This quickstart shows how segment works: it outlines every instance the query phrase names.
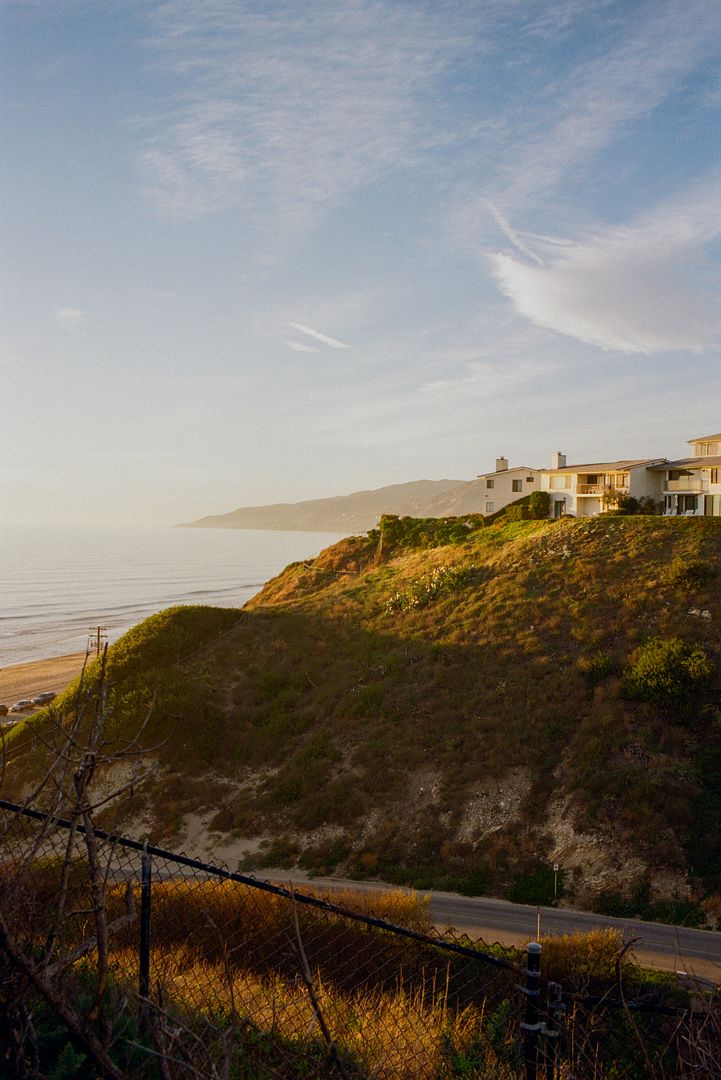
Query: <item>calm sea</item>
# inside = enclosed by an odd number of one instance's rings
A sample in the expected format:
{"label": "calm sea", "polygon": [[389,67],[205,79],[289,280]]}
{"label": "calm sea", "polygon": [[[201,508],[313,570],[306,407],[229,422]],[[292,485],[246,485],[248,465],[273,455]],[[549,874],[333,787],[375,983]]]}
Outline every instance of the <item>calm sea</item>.
{"label": "calm sea", "polygon": [[0,666],[84,651],[91,626],[105,625],[111,643],[135,623],[166,607],[177,604],[205,604],[238,608],[290,562],[309,557],[339,539],[339,534],[232,530],[154,528],[0,527],[0,532]]}

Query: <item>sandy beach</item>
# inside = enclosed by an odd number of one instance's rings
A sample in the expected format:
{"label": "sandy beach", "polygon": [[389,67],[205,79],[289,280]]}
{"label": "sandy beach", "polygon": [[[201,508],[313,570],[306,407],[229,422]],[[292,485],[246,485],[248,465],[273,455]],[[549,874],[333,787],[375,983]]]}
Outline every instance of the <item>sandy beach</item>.
{"label": "sandy beach", "polygon": [[80,673],[85,657],[85,653],[78,653],[48,659],[7,666],[0,668],[0,703],[9,705],[22,698],[29,698],[46,691],[60,692]]}

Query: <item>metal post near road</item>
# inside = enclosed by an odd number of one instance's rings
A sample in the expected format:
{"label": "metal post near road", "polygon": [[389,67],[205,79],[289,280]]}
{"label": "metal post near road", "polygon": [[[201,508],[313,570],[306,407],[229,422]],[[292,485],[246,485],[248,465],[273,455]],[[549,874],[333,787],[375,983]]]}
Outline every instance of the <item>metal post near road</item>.
{"label": "metal post near road", "polygon": [[520,1026],[523,1033],[523,1056],[526,1080],[537,1080],[538,1060],[538,1036],[543,1026],[539,1021],[541,946],[538,942],[528,942],[527,949],[526,982],[524,992],[526,999],[524,1019]]}

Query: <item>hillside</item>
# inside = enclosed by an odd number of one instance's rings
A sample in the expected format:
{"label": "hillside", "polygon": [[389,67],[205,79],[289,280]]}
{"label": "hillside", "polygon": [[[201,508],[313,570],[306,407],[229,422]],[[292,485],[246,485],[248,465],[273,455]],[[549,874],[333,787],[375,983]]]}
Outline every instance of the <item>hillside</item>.
{"label": "hillside", "polygon": [[242,507],[225,514],[208,516],[178,527],[340,532],[348,534],[368,531],[385,514],[422,517],[482,511],[482,495],[476,481],[467,482],[448,480],[421,480],[347,495],[293,503],[284,503],[253,507]]}
{"label": "hillside", "polygon": [[[612,912],[701,918],[721,915],[721,521],[709,518],[608,517],[573,521],[418,522],[390,519],[368,536],[347,538],[308,562],[291,565],[247,605],[244,613],[198,608],[172,609],[137,626],[109,652],[111,735],[118,747],[138,738],[159,766],[155,777],[106,814],[118,825],[161,840],[213,849],[247,867],[290,865],[529,899],[548,899],[551,862],[561,862],[566,900]],[[48,713],[14,731],[3,791],[22,794],[47,760]],[[101,777],[104,791],[128,775],[126,763]],[[60,713],[73,713],[74,693],[60,701]]]}

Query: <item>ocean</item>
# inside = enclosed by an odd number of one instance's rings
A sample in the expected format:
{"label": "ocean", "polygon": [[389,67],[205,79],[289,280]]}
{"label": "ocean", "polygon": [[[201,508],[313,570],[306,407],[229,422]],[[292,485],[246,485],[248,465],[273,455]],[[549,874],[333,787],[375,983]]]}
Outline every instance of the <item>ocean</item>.
{"label": "ocean", "polygon": [[0,531],[0,666],[86,651],[90,631],[103,626],[110,642],[151,614],[175,604],[203,604],[239,608],[290,562],[310,557],[341,537],[335,533],[156,528],[103,528],[47,526],[1,526]]}

